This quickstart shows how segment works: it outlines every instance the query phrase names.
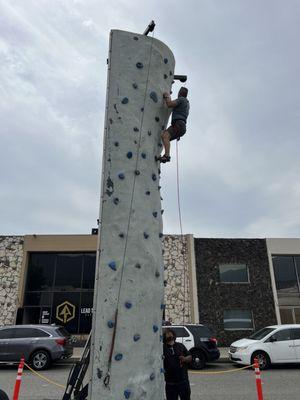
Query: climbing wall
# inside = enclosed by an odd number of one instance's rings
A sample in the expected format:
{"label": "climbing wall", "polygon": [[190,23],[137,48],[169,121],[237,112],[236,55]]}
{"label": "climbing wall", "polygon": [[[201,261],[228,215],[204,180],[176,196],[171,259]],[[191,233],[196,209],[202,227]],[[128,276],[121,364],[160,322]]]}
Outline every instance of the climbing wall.
{"label": "climbing wall", "polygon": [[92,400],[140,399],[160,400],[164,398],[161,325],[164,306],[162,240],[162,215],[159,179],[159,163],[155,161],[155,156],[161,153],[161,144],[160,135],[166,125],[169,114],[163,100],[163,92],[170,92],[173,76],[175,60],[172,53],[166,45],[154,38],[122,31],[112,30],[110,38],[110,47],[108,63],[108,79],[101,197],[99,254],[96,277],[95,289],[91,363],[92,367],[89,393]]}

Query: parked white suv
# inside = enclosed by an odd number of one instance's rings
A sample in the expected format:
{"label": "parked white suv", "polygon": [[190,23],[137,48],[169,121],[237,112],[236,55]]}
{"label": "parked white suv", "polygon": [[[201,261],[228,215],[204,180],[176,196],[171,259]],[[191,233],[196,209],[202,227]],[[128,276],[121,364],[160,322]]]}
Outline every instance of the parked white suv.
{"label": "parked white suv", "polygon": [[248,338],[241,339],[231,344],[229,352],[229,357],[231,361],[238,364],[247,365],[253,364],[255,356],[258,358],[261,369],[267,369],[272,364],[295,363],[300,363],[300,324],[294,324],[292,325],[276,325],[266,327],[253,334]]}

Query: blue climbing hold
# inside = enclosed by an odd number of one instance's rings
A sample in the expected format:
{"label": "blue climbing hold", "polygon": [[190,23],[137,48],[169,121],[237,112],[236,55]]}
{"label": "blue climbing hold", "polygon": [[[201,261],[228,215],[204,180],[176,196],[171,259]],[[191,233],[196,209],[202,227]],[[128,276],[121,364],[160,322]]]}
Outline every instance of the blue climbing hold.
{"label": "blue climbing hold", "polygon": [[136,36],[134,36],[133,39],[137,41],[140,39]]}
{"label": "blue climbing hold", "polygon": [[139,170],[135,170],[135,175],[138,175],[136,176],[140,175],[140,171]]}
{"label": "blue climbing hold", "polygon": [[149,196],[150,195],[150,191],[146,191],[145,194]]}
{"label": "blue climbing hold", "polygon": [[163,342],[163,335],[160,335],[160,342]]}
{"label": "blue climbing hold", "polygon": [[162,303],[160,307],[162,311],[163,310],[166,308],[165,304]]}
{"label": "blue climbing hold", "polygon": [[157,325],[153,325],[153,331],[155,334],[158,330],[159,329]]}
{"label": "blue climbing hold", "polygon": [[132,158],[133,154],[130,150],[127,154],[127,158],[130,159]]}
{"label": "blue climbing hold", "polygon": [[161,275],[160,274],[158,270],[156,270],[155,275],[157,278]]}
{"label": "blue climbing hold", "polygon": [[148,239],[149,235],[148,233],[144,232],[144,234],[143,234],[145,239]]}
{"label": "blue climbing hold", "polygon": [[134,89],[138,89],[138,85],[135,83],[132,84],[132,85]]}
{"label": "blue climbing hold", "polygon": [[138,69],[142,69],[143,68],[143,64],[141,62],[137,62],[136,65],[136,66]]}
{"label": "blue climbing hold", "polygon": [[121,104],[127,104],[129,101],[130,100],[126,97],[124,97],[121,102],[123,103]]}
{"label": "blue climbing hold", "polygon": [[133,129],[136,133],[137,131],[138,133],[139,129],[138,127],[134,127]]}
{"label": "blue climbing hold", "polygon": [[150,93],[150,97],[156,104],[158,102],[158,98],[156,93],[157,92],[153,91]]}
{"label": "blue climbing hold", "polygon": [[123,173],[119,173],[118,175],[119,179],[124,180],[125,178],[125,174]]}
{"label": "blue climbing hold", "polygon": [[152,134],[150,130],[148,132],[148,136],[152,136],[150,135]]}
{"label": "blue climbing hold", "polygon": [[156,211],[151,214],[156,218],[158,214]]}
{"label": "blue climbing hold", "polygon": [[141,153],[141,157],[144,159],[146,159],[146,153],[142,152],[144,153]]}
{"label": "blue climbing hold", "polygon": [[170,76],[172,76],[173,75],[172,71],[169,72]]}
{"label": "blue climbing hold", "polygon": [[162,368],[161,367],[160,372],[164,374],[165,372],[164,368]]}
{"label": "blue climbing hold", "polygon": [[155,378],[155,373],[151,373],[150,378],[150,379],[152,382]]}
{"label": "blue climbing hold", "polygon": [[124,233],[120,233],[119,236],[120,238],[124,238],[125,237]]}
{"label": "blue climbing hold", "polygon": [[108,265],[112,270],[116,271],[117,268],[116,263],[115,261],[111,261],[111,263],[110,261]]}
{"label": "blue climbing hold", "polygon": [[155,119],[158,123],[159,121],[160,120],[158,116],[156,116]]}
{"label": "blue climbing hold", "polygon": [[115,355],[115,360],[118,361],[122,360],[123,356],[121,353],[119,353]]}
{"label": "blue climbing hold", "polygon": [[125,399],[129,399],[131,395],[131,391],[128,389],[127,388],[124,392],[124,395]]}
{"label": "blue climbing hold", "polygon": [[119,142],[114,142],[114,144],[117,148],[119,146]]}
{"label": "blue climbing hold", "polygon": [[157,180],[157,178],[155,174],[153,172],[152,176],[152,180],[155,181]]}
{"label": "blue climbing hold", "polygon": [[125,303],[125,307],[128,309],[132,308],[132,303],[128,301],[126,302]]}
{"label": "blue climbing hold", "polygon": [[144,111],[144,107],[142,107],[141,110],[142,113]]}
{"label": "blue climbing hold", "polygon": [[110,320],[110,321],[107,322],[107,326],[110,328],[113,328],[115,324],[114,323],[114,322]]}
{"label": "blue climbing hold", "polygon": [[133,340],[136,342],[140,340],[141,336],[139,334],[135,334],[133,337]]}
{"label": "blue climbing hold", "polygon": [[138,263],[134,266],[138,269],[141,269],[141,265]]}
{"label": "blue climbing hold", "polygon": [[164,58],[164,63],[167,64],[168,63],[168,59],[166,58]]}
{"label": "blue climbing hold", "polygon": [[168,286],[167,285],[167,280],[164,280],[164,287]]}
{"label": "blue climbing hold", "polygon": [[168,77],[168,75],[166,74],[164,74],[164,79],[167,79]]}
{"label": "blue climbing hold", "polygon": [[163,238],[163,233],[159,233],[159,238]]}
{"label": "blue climbing hold", "polygon": [[119,197],[118,199],[117,197],[113,199],[113,201],[115,205],[119,204]]}

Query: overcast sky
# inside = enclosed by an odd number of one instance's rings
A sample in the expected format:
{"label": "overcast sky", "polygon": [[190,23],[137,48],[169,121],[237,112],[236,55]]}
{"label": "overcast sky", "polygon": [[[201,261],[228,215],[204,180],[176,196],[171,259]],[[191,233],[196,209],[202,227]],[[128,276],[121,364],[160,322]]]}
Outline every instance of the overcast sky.
{"label": "overcast sky", "polygon": [[[0,234],[89,233],[98,217],[106,79],[109,30],[115,28],[142,33],[152,18],[156,23],[155,35],[172,49],[176,59],[176,73],[188,74],[191,107],[187,134],[179,143],[180,184],[183,231],[199,237],[300,237],[300,85],[299,72],[300,2],[295,0],[187,0],[183,2],[164,0],[0,0],[0,202]],[[162,185],[164,216],[164,232],[180,233],[176,193],[176,152],[172,147],[172,163],[163,166]]]}

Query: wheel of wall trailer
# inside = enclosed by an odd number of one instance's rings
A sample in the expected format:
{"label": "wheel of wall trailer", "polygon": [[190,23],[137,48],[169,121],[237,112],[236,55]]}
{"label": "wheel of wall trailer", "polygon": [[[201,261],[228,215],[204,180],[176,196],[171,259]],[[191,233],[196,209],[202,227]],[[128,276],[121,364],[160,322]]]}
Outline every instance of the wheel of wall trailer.
{"label": "wheel of wall trailer", "polygon": [[9,398],[4,391],[0,390],[0,400],[9,400]]}

